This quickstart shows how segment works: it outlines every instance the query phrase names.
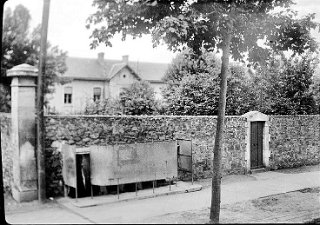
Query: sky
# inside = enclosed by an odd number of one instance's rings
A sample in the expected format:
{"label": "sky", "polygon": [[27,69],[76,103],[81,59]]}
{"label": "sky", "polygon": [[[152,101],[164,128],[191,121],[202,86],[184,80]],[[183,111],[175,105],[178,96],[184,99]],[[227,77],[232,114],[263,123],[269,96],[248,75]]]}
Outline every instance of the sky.
{"label": "sky", "polygon": [[[48,41],[53,45],[58,45],[60,49],[68,52],[68,56],[88,58],[96,58],[99,52],[105,52],[105,59],[121,59],[123,55],[129,55],[129,59],[130,61],[170,63],[176,54],[167,50],[166,45],[161,45],[155,48],[152,47],[151,37],[147,36],[133,40],[129,38],[124,42],[121,41],[119,36],[115,36],[112,41],[113,47],[106,47],[102,44],[94,50],[90,49],[89,45],[91,41],[89,38],[91,31],[85,28],[86,20],[91,14],[95,12],[95,7],[92,6],[92,0],[51,0],[50,5],[48,32]],[[4,6],[4,11],[8,7],[14,9],[16,5],[23,4],[30,11],[31,19],[31,29],[41,23],[42,14],[43,0],[7,0]],[[295,0],[297,4],[293,8],[298,11],[300,16],[310,13],[316,13],[316,21],[320,22],[320,0]],[[318,41],[320,42],[320,35],[315,33]]]}

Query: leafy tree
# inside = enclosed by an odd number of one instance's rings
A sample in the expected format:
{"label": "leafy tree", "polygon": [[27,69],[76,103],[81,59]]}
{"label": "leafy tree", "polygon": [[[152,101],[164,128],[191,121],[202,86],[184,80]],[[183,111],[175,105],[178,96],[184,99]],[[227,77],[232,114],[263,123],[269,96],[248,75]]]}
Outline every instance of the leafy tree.
{"label": "leafy tree", "polygon": [[187,49],[180,53],[174,58],[167,71],[163,79],[166,83],[172,82],[178,84],[184,76],[192,74],[203,73],[219,73],[221,61],[211,52],[203,50],[201,51],[201,55],[195,55],[191,49],[187,48]]}
{"label": "leafy tree", "polygon": [[123,111],[123,114],[128,115],[146,115],[155,114],[158,110],[158,104],[156,100],[155,99],[154,91],[149,82],[145,81],[137,81],[133,83],[127,88],[123,88],[123,89],[120,93],[120,103],[122,107]]}
{"label": "leafy tree", "polygon": [[[203,52],[199,59],[191,59],[190,50],[177,55],[170,66],[164,78],[167,85],[162,92],[165,101],[167,114],[180,115],[216,115],[218,111],[219,81],[220,61],[211,52]],[[229,87],[227,93],[227,104],[226,113],[230,115],[240,115],[253,109],[256,104],[257,106],[256,94],[250,90],[251,86],[250,80],[247,77],[245,68],[243,66],[233,63],[230,68],[231,75],[228,78]]]}
{"label": "leafy tree", "polygon": [[166,113],[176,115],[216,115],[218,107],[219,88],[217,87],[218,83],[218,77],[207,73],[200,73],[192,75],[187,75],[183,77],[180,83],[176,88],[166,100]]}
{"label": "leafy tree", "polygon": [[316,106],[316,110],[319,115],[320,113],[320,75],[316,73],[314,77],[313,78],[313,82],[311,86],[311,90],[315,101]]}
{"label": "leafy tree", "polygon": [[160,102],[155,99],[154,90],[147,81],[138,81],[133,83],[127,88],[123,88],[120,93],[120,97],[115,99],[106,99],[89,103],[86,105],[84,113],[91,115],[144,115],[157,114],[161,113],[162,108]]}
{"label": "leafy tree", "polygon": [[2,34],[2,53],[1,64],[0,87],[0,102],[1,106],[0,110],[4,112],[9,112],[11,107],[10,100],[10,84],[11,80],[6,77],[6,70],[14,66],[25,62],[30,63],[28,55],[34,53],[24,38],[28,35],[29,22],[31,18],[29,13],[27,9],[22,5],[18,5],[13,12],[9,7],[4,14]]}
{"label": "leafy tree", "polygon": [[256,68],[255,72],[250,74],[250,80],[249,85],[251,86],[250,91],[254,93],[256,98],[256,103],[254,109],[263,113],[267,114],[272,111],[271,98],[273,99],[274,97],[274,91],[271,86],[271,81],[274,81],[275,85],[277,83],[278,75],[278,66],[277,66],[273,63],[264,68],[260,67]]}
{"label": "leafy tree", "polygon": [[88,103],[85,108],[84,114],[91,115],[122,115],[122,107],[120,103],[119,99],[104,99],[97,101]]}
{"label": "leafy tree", "polygon": [[217,110],[218,84],[218,75],[220,68],[218,59],[212,53],[204,51],[200,57],[195,57],[191,49],[188,49],[179,54],[174,58],[167,71],[163,79],[167,86],[162,90],[162,94],[164,97],[165,106],[167,114],[184,115],[211,115],[216,114]]}
{"label": "leafy tree", "polygon": [[[0,84],[2,87],[3,92],[8,93],[6,98],[0,98],[1,103],[7,105],[6,110],[10,110],[10,102],[8,102],[10,91],[10,79],[6,77],[6,71],[14,66],[24,63],[27,63],[37,67],[39,62],[40,50],[40,42],[41,34],[40,36],[41,27],[40,25],[35,28],[31,34],[29,31],[29,25],[31,17],[27,8],[22,5],[17,5],[13,12],[9,7],[5,13],[3,22],[2,41],[2,48],[1,69]],[[54,91],[53,84],[62,80],[58,78],[58,75],[62,75],[67,69],[65,64],[66,52],[62,51],[56,46],[51,46],[49,42],[47,45],[46,73],[44,79],[44,94],[51,93]]]}
{"label": "leafy tree", "polygon": [[253,90],[258,93],[257,97],[258,99],[259,111],[268,114],[280,114],[284,115],[297,114],[313,114],[317,112],[316,105],[316,95],[313,91],[313,87],[315,87],[315,82],[312,86],[317,61],[315,57],[309,54],[303,54],[299,56],[292,56],[288,58],[284,56],[278,57],[265,69],[260,68],[252,78],[253,79],[252,84]]}
{"label": "leafy tree", "polygon": [[318,114],[320,114],[320,82],[318,82],[315,90],[316,90],[315,98],[317,110]]}
{"label": "leafy tree", "polygon": [[316,104],[311,91],[312,78],[316,65],[314,61],[314,58],[309,55],[302,55],[299,57],[290,57],[289,59],[285,59],[282,67],[277,74],[277,78],[270,80],[271,88],[276,99],[272,99],[271,108],[273,111],[269,113],[284,114],[312,114],[316,112]]}
{"label": "leafy tree", "polygon": [[165,42],[170,50],[183,50],[186,46],[192,49],[195,54],[201,54],[201,47],[210,50],[218,49],[222,50],[220,81],[220,89],[216,135],[215,139],[212,187],[212,201],[210,213],[210,222],[218,223],[220,210],[221,166],[221,149],[223,149],[223,136],[226,101],[227,81],[230,53],[235,60],[241,60],[247,52],[249,61],[257,61],[263,64],[265,60],[270,54],[269,48],[260,47],[257,42],[260,39],[265,40],[265,45],[270,47],[277,51],[292,49],[294,53],[300,53],[308,49],[314,50],[316,46],[315,41],[309,36],[310,28],[314,28],[318,25],[313,22],[314,14],[299,20],[295,18],[295,13],[289,9],[278,13],[269,13],[276,7],[283,7],[287,8],[292,4],[291,0],[200,0],[195,1],[185,0],[176,1],[170,0],[139,1],[131,0],[112,0],[108,1],[94,0],[94,4],[98,11],[89,17],[87,26],[104,23],[103,26],[95,27],[90,37],[94,39],[91,44],[92,49],[102,43],[111,46],[110,40],[117,32],[122,34],[123,41],[129,33],[133,38],[140,37],[144,34],[151,34],[154,46],[160,44],[161,40]]}
{"label": "leafy tree", "polygon": [[5,87],[5,86],[0,83],[0,112],[10,112],[11,105],[10,103],[11,99],[10,94],[8,90],[9,89]]}
{"label": "leafy tree", "polygon": [[252,88],[252,84],[250,79],[249,79],[247,70],[243,66],[235,64],[231,64],[230,69],[230,76],[227,78],[228,86],[226,98],[226,114],[231,115],[242,115],[247,112],[253,110],[257,110],[258,102],[258,97],[259,93],[254,91]]}

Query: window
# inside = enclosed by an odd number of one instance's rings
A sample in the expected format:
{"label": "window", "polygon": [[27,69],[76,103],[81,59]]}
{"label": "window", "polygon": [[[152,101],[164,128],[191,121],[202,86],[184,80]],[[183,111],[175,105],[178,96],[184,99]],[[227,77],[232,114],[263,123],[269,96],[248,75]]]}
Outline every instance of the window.
{"label": "window", "polygon": [[126,74],[123,74],[123,78],[126,78]]}
{"label": "window", "polygon": [[72,87],[65,87],[64,90],[64,103],[67,104],[71,104],[72,102]]}
{"label": "window", "polygon": [[100,100],[101,98],[101,88],[97,87],[93,89],[94,94],[93,95],[93,100],[96,101]]}

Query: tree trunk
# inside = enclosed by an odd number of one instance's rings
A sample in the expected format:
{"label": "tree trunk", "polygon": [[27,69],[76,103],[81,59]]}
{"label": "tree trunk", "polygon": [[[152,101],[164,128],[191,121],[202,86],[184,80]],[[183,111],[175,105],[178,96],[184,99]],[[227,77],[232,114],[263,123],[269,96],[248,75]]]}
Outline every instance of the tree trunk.
{"label": "tree trunk", "polygon": [[227,76],[229,64],[230,47],[232,35],[232,30],[233,24],[231,20],[228,28],[229,28],[225,37],[224,42],[222,60],[220,87],[219,99],[218,112],[216,132],[214,148],[213,168],[212,189],[212,193],[210,215],[210,223],[219,223],[220,210],[221,184],[221,156],[223,148],[223,139],[224,127],[225,113],[226,103],[227,81]]}
{"label": "tree trunk", "polygon": [[37,161],[38,183],[38,199],[40,203],[44,203],[46,199],[46,185],[45,162],[45,155],[44,134],[45,130],[44,121],[44,84],[45,72],[47,45],[48,22],[49,18],[50,0],[44,0],[43,5],[41,32],[40,54],[39,71],[37,87],[37,156]]}

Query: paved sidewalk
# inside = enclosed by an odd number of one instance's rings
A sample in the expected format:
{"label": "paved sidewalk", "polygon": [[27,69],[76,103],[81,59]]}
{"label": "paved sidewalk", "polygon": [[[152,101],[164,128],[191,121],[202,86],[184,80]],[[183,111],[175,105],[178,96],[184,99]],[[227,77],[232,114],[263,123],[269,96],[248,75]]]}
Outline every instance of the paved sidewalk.
{"label": "paved sidewalk", "polygon": [[[208,187],[199,191],[188,193],[183,193],[172,195],[166,195],[153,198],[118,202],[106,204],[100,204],[90,207],[80,207],[65,199],[59,202],[61,204],[52,203],[45,207],[31,208],[21,211],[6,211],[6,221],[11,224],[48,223],[75,223],[79,224],[84,223],[134,223],[145,222],[150,220],[155,223],[162,222],[151,219],[154,218],[161,218],[162,215],[170,214],[174,216],[189,211],[194,212],[209,208],[211,198],[210,179],[203,181],[198,182],[204,187]],[[300,173],[285,173],[270,171],[269,172],[259,173],[245,176],[241,175],[230,176],[232,181],[227,177],[222,180],[222,206],[244,202],[250,200],[257,199],[266,196],[284,193],[311,187],[320,187],[320,171],[316,171]],[[222,215],[225,208],[221,207]],[[231,215],[235,217],[238,215]]]}
{"label": "paved sidewalk", "polygon": [[194,183],[178,181],[174,185],[170,185],[158,187],[153,189],[151,188],[146,189],[135,192],[131,192],[121,193],[119,196],[115,194],[104,195],[102,196],[87,197],[75,199],[69,198],[61,198],[56,201],[61,205],[68,207],[70,203],[74,206],[82,208],[108,204],[112,204],[117,203],[124,201],[138,200],[157,197],[161,196],[178,194],[199,191],[202,189],[202,185]]}

